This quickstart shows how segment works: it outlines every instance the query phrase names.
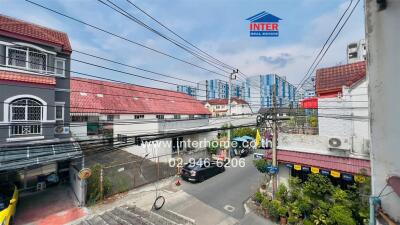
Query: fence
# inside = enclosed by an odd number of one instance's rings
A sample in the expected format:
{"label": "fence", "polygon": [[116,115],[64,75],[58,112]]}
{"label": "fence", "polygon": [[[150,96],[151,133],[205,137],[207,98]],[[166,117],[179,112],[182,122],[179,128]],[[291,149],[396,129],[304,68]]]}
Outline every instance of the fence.
{"label": "fence", "polygon": [[174,165],[170,166],[168,162],[164,157],[171,157],[169,156],[159,156],[152,159],[143,159],[139,161],[130,162],[121,164],[104,167],[102,168],[101,173],[100,182],[103,183],[104,190],[101,190],[103,197],[106,197],[133,189],[174,175],[177,173],[177,169]]}

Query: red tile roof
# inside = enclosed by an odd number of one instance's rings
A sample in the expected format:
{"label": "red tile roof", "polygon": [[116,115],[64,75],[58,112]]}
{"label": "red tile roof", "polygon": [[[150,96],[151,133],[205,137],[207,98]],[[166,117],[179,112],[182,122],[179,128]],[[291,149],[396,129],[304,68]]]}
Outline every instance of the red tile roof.
{"label": "red tile roof", "polygon": [[326,68],[318,69],[316,73],[316,91],[319,96],[326,94],[336,93],[335,94],[342,92],[342,86],[350,86],[362,79],[366,76],[366,61],[349,64],[332,67]]}
{"label": "red tile roof", "polygon": [[80,78],[71,78],[71,113],[90,113],[113,114],[171,114],[194,115],[209,115],[210,113],[201,102],[186,94],[180,92],[128,84]]}
{"label": "red tile roof", "polygon": [[6,16],[0,14],[0,34],[21,39],[25,39],[29,41],[41,43],[46,43],[52,45],[60,46],[60,47],[69,54],[72,50],[67,33],[58,31],[38,25]]}
{"label": "red tile roof", "polygon": [[49,85],[55,85],[56,81],[54,77],[41,75],[35,75],[24,73],[19,72],[9,71],[0,70],[0,80],[14,81],[28,83],[42,84]]}
{"label": "red tile roof", "polygon": [[[205,101],[205,103],[209,103],[211,105],[227,105],[228,103],[228,99],[213,99]],[[234,101],[238,103],[239,104],[248,104],[245,100],[237,98],[231,98],[231,101]]]}
{"label": "red tile roof", "polygon": [[[370,175],[370,160],[359,159],[346,157],[341,157],[309,153],[293,151],[283,150],[278,150],[277,155],[278,161],[286,163],[298,164],[307,166],[311,166],[320,168],[324,169],[335,170],[343,172],[355,174],[360,174],[361,170],[366,170],[367,174]],[[271,154],[267,154],[267,158],[271,158],[272,156]]]}

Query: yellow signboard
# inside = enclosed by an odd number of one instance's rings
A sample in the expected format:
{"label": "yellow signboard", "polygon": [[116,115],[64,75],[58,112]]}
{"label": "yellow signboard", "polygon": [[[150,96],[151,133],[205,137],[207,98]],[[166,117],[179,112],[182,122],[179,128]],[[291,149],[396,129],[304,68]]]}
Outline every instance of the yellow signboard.
{"label": "yellow signboard", "polygon": [[354,178],[355,181],[359,183],[364,183],[366,179],[365,176],[361,175],[355,175]]}
{"label": "yellow signboard", "polygon": [[336,178],[340,178],[340,172],[339,172],[332,170],[330,174],[331,174],[331,176]]}
{"label": "yellow signboard", "polygon": [[311,167],[311,172],[317,174],[319,173],[319,168],[313,167]]}
{"label": "yellow signboard", "polygon": [[297,170],[301,170],[301,165],[294,165],[294,169]]}

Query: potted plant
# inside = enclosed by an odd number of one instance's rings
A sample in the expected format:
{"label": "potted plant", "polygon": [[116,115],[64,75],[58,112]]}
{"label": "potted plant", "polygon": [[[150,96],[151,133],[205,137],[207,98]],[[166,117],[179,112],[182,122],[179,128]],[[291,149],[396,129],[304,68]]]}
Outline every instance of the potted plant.
{"label": "potted plant", "polygon": [[270,212],[269,214],[270,205],[271,207],[271,202],[268,198],[264,198],[264,199],[261,204],[261,207],[264,213],[264,217],[268,219],[271,217]]}
{"label": "potted plant", "polygon": [[256,192],[253,199],[255,203],[255,204],[259,206],[263,201],[265,198],[262,193],[258,192]]}
{"label": "potted plant", "polygon": [[288,217],[287,220],[288,224],[289,224],[293,225],[298,223],[299,222],[299,218],[294,215],[292,215]]}
{"label": "potted plant", "polygon": [[270,215],[270,217],[274,219],[275,220],[277,220],[279,217],[279,211],[278,211],[281,206],[281,202],[277,200],[272,200],[269,205],[268,207],[268,211]]}
{"label": "potted plant", "polygon": [[287,224],[287,218],[288,210],[286,206],[280,206],[278,209],[278,213],[280,217],[280,224],[284,225]]}

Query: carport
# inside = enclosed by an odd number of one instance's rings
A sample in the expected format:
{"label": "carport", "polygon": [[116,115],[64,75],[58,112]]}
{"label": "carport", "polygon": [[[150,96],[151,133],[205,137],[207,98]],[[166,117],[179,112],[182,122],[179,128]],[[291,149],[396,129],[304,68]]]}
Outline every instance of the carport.
{"label": "carport", "polygon": [[84,215],[84,211],[79,206],[84,204],[85,194],[85,185],[84,181],[80,180],[77,174],[82,167],[82,152],[79,144],[72,142],[50,142],[45,144],[4,146],[0,148],[0,171],[8,176],[0,176],[1,182],[10,182],[16,184],[20,192],[15,219],[15,224],[62,224],[67,223],[74,219]]}

